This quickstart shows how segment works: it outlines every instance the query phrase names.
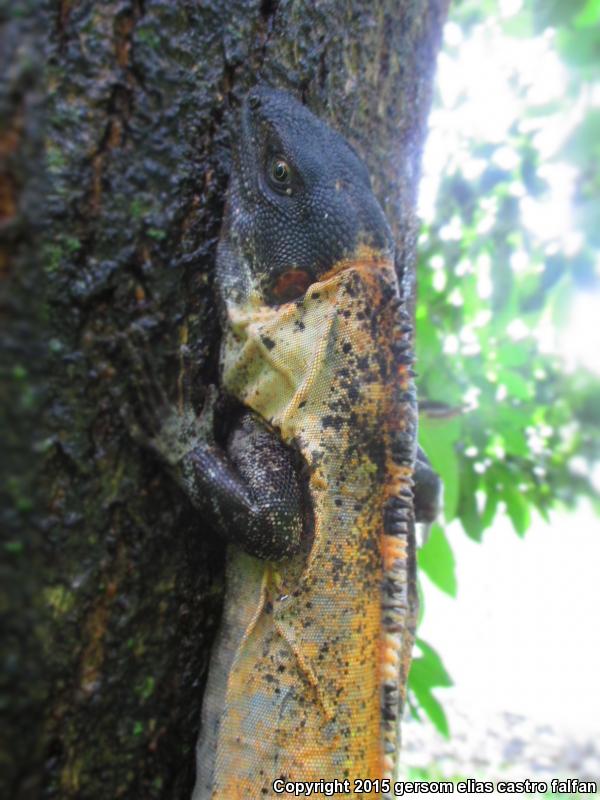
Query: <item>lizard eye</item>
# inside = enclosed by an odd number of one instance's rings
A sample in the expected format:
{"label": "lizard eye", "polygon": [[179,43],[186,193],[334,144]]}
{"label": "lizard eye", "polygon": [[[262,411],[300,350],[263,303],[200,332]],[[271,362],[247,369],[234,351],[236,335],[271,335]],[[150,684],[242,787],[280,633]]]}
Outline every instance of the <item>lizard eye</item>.
{"label": "lizard eye", "polygon": [[278,159],[273,162],[271,170],[273,178],[278,182],[282,183],[286,181],[288,177],[289,173],[289,168],[286,162],[282,159]]}
{"label": "lizard eye", "polygon": [[276,157],[271,162],[269,169],[269,176],[271,184],[276,191],[287,193],[291,193],[290,185],[291,179],[291,170],[286,160],[280,157]]}

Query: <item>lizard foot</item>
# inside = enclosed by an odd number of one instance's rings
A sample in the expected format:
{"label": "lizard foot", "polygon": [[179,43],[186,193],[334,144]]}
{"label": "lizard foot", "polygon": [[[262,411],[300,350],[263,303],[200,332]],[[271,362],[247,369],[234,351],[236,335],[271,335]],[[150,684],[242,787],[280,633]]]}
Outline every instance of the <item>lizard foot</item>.
{"label": "lizard foot", "polygon": [[190,371],[188,366],[189,350],[185,344],[180,346],[180,378],[178,382],[178,403],[172,403],[157,378],[151,359],[146,337],[138,327],[132,326],[123,338],[123,351],[130,370],[133,404],[122,409],[122,416],[132,439],[141,446],[152,451],[170,466],[174,466],[188,453],[200,445],[212,444],[214,440],[214,408],[218,394],[215,386],[207,386],[202,413],[197,414],[191,403]]}

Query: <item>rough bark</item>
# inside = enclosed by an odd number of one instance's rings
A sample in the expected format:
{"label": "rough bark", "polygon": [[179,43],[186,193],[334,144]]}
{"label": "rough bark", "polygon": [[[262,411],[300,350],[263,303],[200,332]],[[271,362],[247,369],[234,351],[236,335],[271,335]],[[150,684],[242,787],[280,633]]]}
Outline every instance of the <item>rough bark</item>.
{"label": "rough bark", "polygon": [[420,154],[446,0],[226,0],[131,0],[36,2],[0,2],[0,62],[3,74],[0,100],[0,269],[2,336],[2,552],[0,608],[3,618],[1,796],[16,798],[187,798],[193,777],[193,751],[208,653],[219,615],[222,587],[222,548],[154,459],[131,443],[120,412],[129,399],[128,371],[119,356],[122,335],[135,320],[147,330],[153,362],[172,398],[177,396],[179,342],[187,341],[193,353],[195,385],[215,381],[219,334],[211,283],[236,112],[245,91],[259,79],[293,91],[352,141],[366,160],[398,240],[398,264],[410,292],[414,275],[416,228],[414,209]]}

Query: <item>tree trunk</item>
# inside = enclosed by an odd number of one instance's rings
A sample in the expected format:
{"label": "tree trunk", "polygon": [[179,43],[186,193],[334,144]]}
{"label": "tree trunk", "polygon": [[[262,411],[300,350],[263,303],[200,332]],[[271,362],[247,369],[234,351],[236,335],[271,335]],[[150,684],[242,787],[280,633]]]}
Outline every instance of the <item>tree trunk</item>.
{"label": "tree trunk", "polygon": [[120,356],[123,336],[134,321],[146,330],[154,366],[173,398],[177,391],[179,342],[187,341],[193,354],[195,385],[216,381],[219,334],[211,280],[238,108],[245,91],[259,79],[294,92],[353,143],[366,160],[398,242],[398,265],[410,294],[413,283],[416,235],[415,206],[420,154],[446,0],[227,0],[129,0],[37,2],[0,2],[0,60],[4,75],[0,99],[0,268],[2,295],[2,558],[0,608],[4,618],[2,705],[6,721],[1,750],[1,797],[95,800],[102,798],[188,798],[193,779],[193,755],[208,654],[219,617],[222,592],[222,544],[212,536],[158,463],[132,443],[120,411],[130,402],[128,372]]}

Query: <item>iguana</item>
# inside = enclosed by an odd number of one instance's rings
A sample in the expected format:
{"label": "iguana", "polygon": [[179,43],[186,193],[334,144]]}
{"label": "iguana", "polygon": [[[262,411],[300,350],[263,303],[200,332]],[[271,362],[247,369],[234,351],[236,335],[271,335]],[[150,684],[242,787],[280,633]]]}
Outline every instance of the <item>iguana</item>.
{"label": "iguana", "polygon": [[[229,541],[224,616],[210,664],[197,750],[197,778],[192,800],[276,797],[274,781],[348,780],[352,791],[355,779],[390,779],[398,747],[399,716],[409,667],[415,620],[413,474],[417,457],[416,414],[409,321],[395,272],[391,231],[372,191],[366,167],[348,142],[287,93],[260,86],[251,91],[243,105],[217,259],[216,279],[222,310],[221,391],[240,408],[224,441],[214,439],[212,392],[199,418],[191,407],[171,411],[165,398],[149,394],[144,413],[146,441],[164,460],[196,506]],[[418,471],[435,490],[436,480],[424,457],[418,457]],[[424,519],[435,513],[430,487],[423,493]],[[386,796],[385,785],[376,784],[370,796]]]}

